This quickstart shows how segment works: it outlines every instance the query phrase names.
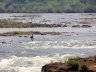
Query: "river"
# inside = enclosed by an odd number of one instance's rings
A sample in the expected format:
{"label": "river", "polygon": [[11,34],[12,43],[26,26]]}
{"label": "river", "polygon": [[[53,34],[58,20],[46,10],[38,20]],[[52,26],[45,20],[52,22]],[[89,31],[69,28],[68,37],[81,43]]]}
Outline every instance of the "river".
{"label": "river", "polygon": [[[0,33],[10,32],[15,31],[31,31],[48,32],[65,32],[64,34],[58,35],[48,35],[50,34],[44,35],[34,35],[34,40],[32,41],[31,42],[30,35],[25,35],[28,37],[21,36],[23,37],[15,36],[0,36],[0,72],[41,72],[41,70],[42,66],[48,63],[53,62],[57,62],[59,61],[64,62],[66,61],[68,57],[74,57],[72,56],[81,57],[85,57],[92,56],[96,55],[96,29],[95,24],[96,24],[94,19],[96,18],[96,14],[93,15],[89,14],[36,14],[34,19],[33,16],[34,14],[24,14],[25,13],[21,14],[0,14],[1,17],[2,15],[5,20],[6,19],[12,19],[15,17],[16,20],[16,17],[19,17],[19,21],[22,16],[19,15],[23,15],[24,23],[25,20],[30,21],[30,19],[24,19],[25,17],[24,15],[28,15],[26,17],[31,17],[31,19],[33,18],[34,22],[37,23],[41,22],[42,23],[40,24],[45,23],[40,20],[48,19],[47,20],[48,22],[44,21],[47,23],[49,22],[49,23],[50,24],[56,21],[59,23],[62,21],[66,22],[67,21],[72,23],[70,23],[72,26],[75,22],[76,25],[78,25],[78,21],[82,21],[78,19],[85,18],[89,18],[93,19],[92,22],[89,23],[93,25],[91,26],[93,27],[85,28],[72,28],[71,26],[64,28],[65,27],[51,28],[15,28],[0,28]],[[50,23],[49,21],[49,19],[52,21]],[[4,17],[6,15],[8,16],[6,17]],[[69,24],[69,23],[67,24],[68,26]],[[1,43],[4,42],[6,43]],[[55,15],[55,19],[54,17]],[[51,19],[49,18],[51,17]],[[57,20],[58,18],[58,22]],[[87,21],[89,22],[89,20]],[[66,18],[68,19],[65,19]],[[69,18],[69,21],[68,20]]]}

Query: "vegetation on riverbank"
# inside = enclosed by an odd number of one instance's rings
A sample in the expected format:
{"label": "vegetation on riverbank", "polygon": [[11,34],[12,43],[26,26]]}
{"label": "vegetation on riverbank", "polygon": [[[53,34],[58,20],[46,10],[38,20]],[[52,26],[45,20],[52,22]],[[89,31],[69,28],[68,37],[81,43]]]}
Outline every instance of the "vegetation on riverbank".
{"label": "vegetation on riverbank", "polygon": [[96,72],[96,56],[92,57],[86,58],[71,58],[65,63],[58,62],[54,63],[46,64],[46,65],[42,67],[42,71],[40,72]]}
{"label": "vegetation on riverbank", "polygon": [[[29,22],[25,23],[21,22],[17,22],[10,20],[0,20],[0,28],[28,28],[41,27],[50,27],[48,28],[55,27],[69,27],[65,24],[61,24],[63,23],[59,24],[40,24]],[[78,28],[86,28],[91,27],[91,25],[83,24],[79,25],[74,25],[71,27]]]}
{"label": "vegetation on riverbank", "polygon": [[20,13],[24,12],[27,13],[25,12],[29,13],[27,12],[32,13],[56,13],[54,12],[59,13],[65,12],[68,13],[82,12],[81,13],[83,12],[88,13],[92,13],[92,12],[96,13],[96,0],[0,0],[0,12],[1,12],[5,13],[3,12],[13,13],[11,12],[15,13],[13,12],[18,13],[19,12]]}
{"label": "vegetation on riverbank", "polygon": [[33,35],[31,34],[38,35],[44,35],[48,34],[53,35],[59,35],[63,33],[62,31],[62,33],[58,32],[43,32],[31,31],[27,32],[19,31],[16,31],[12,32],[0,33],[0,36],[15,36],[19,35],[17,36],[22,35]]}
{"label": "vegetation on riverbank", "polygon": [[21,22],[17,22],[10,20],[0,20],[0,28],[25,28],[38,27],[67,27],[67,25],[57,24],[38,24],[30,22],[26,23]]}

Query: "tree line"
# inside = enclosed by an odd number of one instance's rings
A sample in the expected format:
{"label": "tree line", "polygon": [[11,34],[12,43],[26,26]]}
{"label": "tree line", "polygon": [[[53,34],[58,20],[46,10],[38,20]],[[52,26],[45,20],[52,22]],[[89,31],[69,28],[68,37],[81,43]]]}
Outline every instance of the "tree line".
{"label": "tree line", "polygon": [[96,13],[96,0],[0,0],[0,12],[3,13],[7,13],[5,12],[10,13]]}

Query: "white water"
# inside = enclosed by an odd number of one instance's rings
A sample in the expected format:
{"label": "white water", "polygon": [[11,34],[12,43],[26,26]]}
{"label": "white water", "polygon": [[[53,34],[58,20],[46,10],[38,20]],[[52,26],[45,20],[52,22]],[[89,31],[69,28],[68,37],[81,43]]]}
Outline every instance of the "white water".
{"label": "white water", "polygon": [[[13,56],[8,59],[2,59],[0,63],[1,68],[0,66],[0,72],[40,72],[41,68],[44,64],[52,62],[56,62],[60,60],[59,59],[61,60],[62,58],[63,62],[65,58],[62,56],[61,57],[57,56],[52,57],[44,56],[28,57],[19,57]],[[67,61],[67,58],[66,59]]]}
{"label": "white water", "polygon": [[86,41],[72,40],[60,41],[56,40],[58,41],[38,41],[28,42],[24,42],[20,44],[16,43],[18,44],[13,43],[9,44],[2,44],[2,47],[0,44],[0,72],[41,72],[41,70],[42,66],[48,63],[53,62],[64,62],[68,60],[68,57],[74,56],[78,56],[83,57],[96,55],[96,42],[94,41]]}

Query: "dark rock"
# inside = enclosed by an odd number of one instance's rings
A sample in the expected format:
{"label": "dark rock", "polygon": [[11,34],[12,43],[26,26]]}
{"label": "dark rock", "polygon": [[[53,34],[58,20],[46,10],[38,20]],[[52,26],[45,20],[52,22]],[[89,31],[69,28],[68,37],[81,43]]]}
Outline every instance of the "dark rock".
{"label": "dark rock", "polygon": [[96,66],[95,60],[96,62],[96,55],[95,57],[83,58],[73,59],[69,59],[67,63],[56,62],[54,63],[47,64],[43,66],[41,72],[96,72],[96,67],[93,66]]}
{"label": "dark rock", "polygon": [[77,25],[73,25],[72,27],[79,28],[81,26]]}
{"label": "dark rock", "polygon": [[7,43],[3,41],[2,44]]}
{"label": "dark rock", "polygon": [[71,67],[63,63],[51,63],[49,64],[45,64],[47,65],[43,66],[41,72],[68,72],[70,68]]}
{"label": "dark rock", "polygon": [[83,25],[80,27],[85,28],[92,27],[89,25]]}
{"label": "dark rock", "polygon": [[21,37],[23,36],[18,36]]}
{"label": "dark rock", "polygon": [[63,25],[63,27],[67,27],[67,25]]}
{"label": "dark rock", "polygon": [[26,37],[28,36],[23,36]]}

